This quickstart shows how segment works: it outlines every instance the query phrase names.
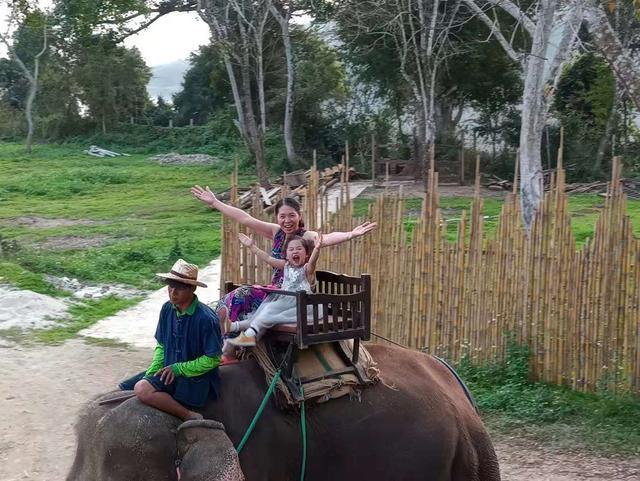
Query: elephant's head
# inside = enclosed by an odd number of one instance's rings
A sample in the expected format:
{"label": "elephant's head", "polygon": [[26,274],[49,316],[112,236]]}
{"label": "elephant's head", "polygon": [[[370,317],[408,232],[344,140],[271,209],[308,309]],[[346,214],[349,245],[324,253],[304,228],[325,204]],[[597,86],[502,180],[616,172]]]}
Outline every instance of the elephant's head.
{"label": "elephant's head", "polygon": [[181,481],[244,481],[244,476],[241,470],[237,453],[231,441],[226,434],[223,424],[212,420],[195,420],[185,422],[179,426],[177,434],[177,442],[178,456],[181,460]]}

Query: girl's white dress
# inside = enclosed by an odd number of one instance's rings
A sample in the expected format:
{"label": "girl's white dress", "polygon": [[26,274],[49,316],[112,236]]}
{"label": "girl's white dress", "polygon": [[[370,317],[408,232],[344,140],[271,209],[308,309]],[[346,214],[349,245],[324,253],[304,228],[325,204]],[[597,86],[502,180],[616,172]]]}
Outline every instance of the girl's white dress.
{"label": "girl's white dress", "polygon": [[[277,324],[285,324],[296,323],[297,316],[296,301],[296,297],[274,293],[270,293],[265,299],[249,319],[251,327],[260,335],[267,329]],[[289,291],[296,292],[303,290],[308,293],[312,293],[311,286],[306,277],[304,266],[298,267],[293,266],[287,262],[284,269],[284,276],[281,289]],[[308,306],[307,313],[309,319],[312,314],[312,307]]]}

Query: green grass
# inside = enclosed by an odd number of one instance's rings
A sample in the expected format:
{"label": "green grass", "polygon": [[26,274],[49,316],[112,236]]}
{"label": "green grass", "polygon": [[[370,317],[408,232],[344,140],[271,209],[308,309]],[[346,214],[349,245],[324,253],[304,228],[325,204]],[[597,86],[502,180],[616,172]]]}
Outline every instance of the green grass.
{"label": "green grass", "polygon": [[[220,215],[212,212],[190,195],[189,188],[196,183],[210,186],[215,192],[228,188],[231,169],[230,161],[221,166],[163,166],[148,160],[146,155],[103,159],[91,157],[81,152],[83,147],[76,145],[37,145],[31,155],[25,154],[22,146],[17,144],[0,144],[0,238],[13,244],[11,251],[4,250],[3,266],[10,266],[10,272],[2,274],[4,281],[42,293],[58,295],[42,279],[43,274],[74,277],[87,282],[120,282],[143,288],[153,288],[153,274],[168,268],[179,256],[197,264],[204,265],[219,254],[219,237]],[[41,228],[20,224],[15,220],[22,217],[36,217],[79,221],[74,225],[57,225]],[[46,243],[55,240],[63,246],[68,237],[82,238],[93,245],[82,248],[49,248]],[[253,177],[243,176],[240,183],[248,184]]]}
{"label": "green grass", "polygon": [[54,296],[63,297],[69,295],[65,292],[57,289],[45,280],[43,274],[31,272],[17,264],[0,260],[0,283],[9,283],[20,289],[28,290]]}
{"label": "green grass", "polygon": [[635,456],[640,454],[640,398],[629,394],[618,395],[605,391],[596,394],[575,392],[566,388],[528,381],[528,353],[526,349],[512,344],[508,350],[507,360],[504,364],[495,363],[480,367],[475,367],[464,361],[458,366],[459,373],[468,385],[485,420],[492,431],[504,434],[513,434],[528,436],[563,450],[588,451],[608,455],[618,454]]}
{"label": "green grass", "polygon": [[[596,221],[604,205],[604,199],[596,194],[577,194],[569,196],[569,210],[572,219],[571,224],[573,233],[578,246],[583,245],[587,239],[593,236]],[[447,224],[447,239],[451,242],[456,241],[459,222],[463,210],[467,211],[467,220],[470,213],[473,199],[468,197],[440,197],[440,206],[442,214]],[[490,238],[494,237],[497,228],[503,200],[495,198],[484,198],[483,202],[482,215],[485,216],[484,223],[484,232]],[[412,232],[413,228],[420,213],[422,198],[408,198],[405,202],[405,226],[408,232]],[[626,214],[630,216],[635,236],[640,236],[640,200],[628,200]],[[367,215],[367,209],[374,199],[366,198],[359,198],[354,201],[354,215],[359,217]]]}
{"label": "green grass", "polygon": [[51,328],[36,330],[36,340],[50,344],[58,344],[63,342],[68,339],[73,338],[80,331],[90,326],[99,320],[114,314],[121,310],[138,303],[141,299],[137,298],[127,299],[123,299],[110,296],[97,300],[85,301],[69,308],[70,320],[59,321],[59,325]]}

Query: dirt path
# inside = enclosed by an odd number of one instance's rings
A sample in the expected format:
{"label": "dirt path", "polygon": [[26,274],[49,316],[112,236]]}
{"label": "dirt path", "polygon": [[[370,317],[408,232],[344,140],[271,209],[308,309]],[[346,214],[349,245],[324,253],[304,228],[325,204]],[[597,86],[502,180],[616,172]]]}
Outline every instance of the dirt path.
{"label": "dirt path", "polygon": [[[145,367],[151,352],[145,349],[128,349],[98,346],[74,339],[61,346],[0,347],[0,371],[3,375],[0,385],[0,480],[5,481],[29,480],[34,481],[63,481],[73,459],[75,447],[74,423],[81,404],[96,394],[111,389],[118,380]],[[640,480],[640,459],[619,460],[572,454],[558,454],[543,446],[519,439],[496,437],[495,443],[500,459],[504,481]]]}

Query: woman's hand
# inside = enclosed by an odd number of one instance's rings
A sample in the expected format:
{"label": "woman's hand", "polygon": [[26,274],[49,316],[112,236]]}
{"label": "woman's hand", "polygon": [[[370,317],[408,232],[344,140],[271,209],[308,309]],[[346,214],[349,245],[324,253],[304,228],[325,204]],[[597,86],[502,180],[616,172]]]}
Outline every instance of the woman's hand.
{"label": "woman's hand", "polygon": [[204,189],[198,185],[191,188],[191,193],[199,200],[205,203],[211,207],[216,209],[216,204],[218,200],[214,193],[210,190],[208,186]]}
{"label": "woman's hand", "polygon": [[242,233],[241,232],[238,236],[240,242],[246,247],[250,248],[254,243],[253,239],[246,235]]}
{"label": "woman's hand", "polygon": [[373,230],[377,227],[377,223],[373,222],[366,222],[354,228],[351,232],[351,238],[358,237],[362,236],[369,232]]}

